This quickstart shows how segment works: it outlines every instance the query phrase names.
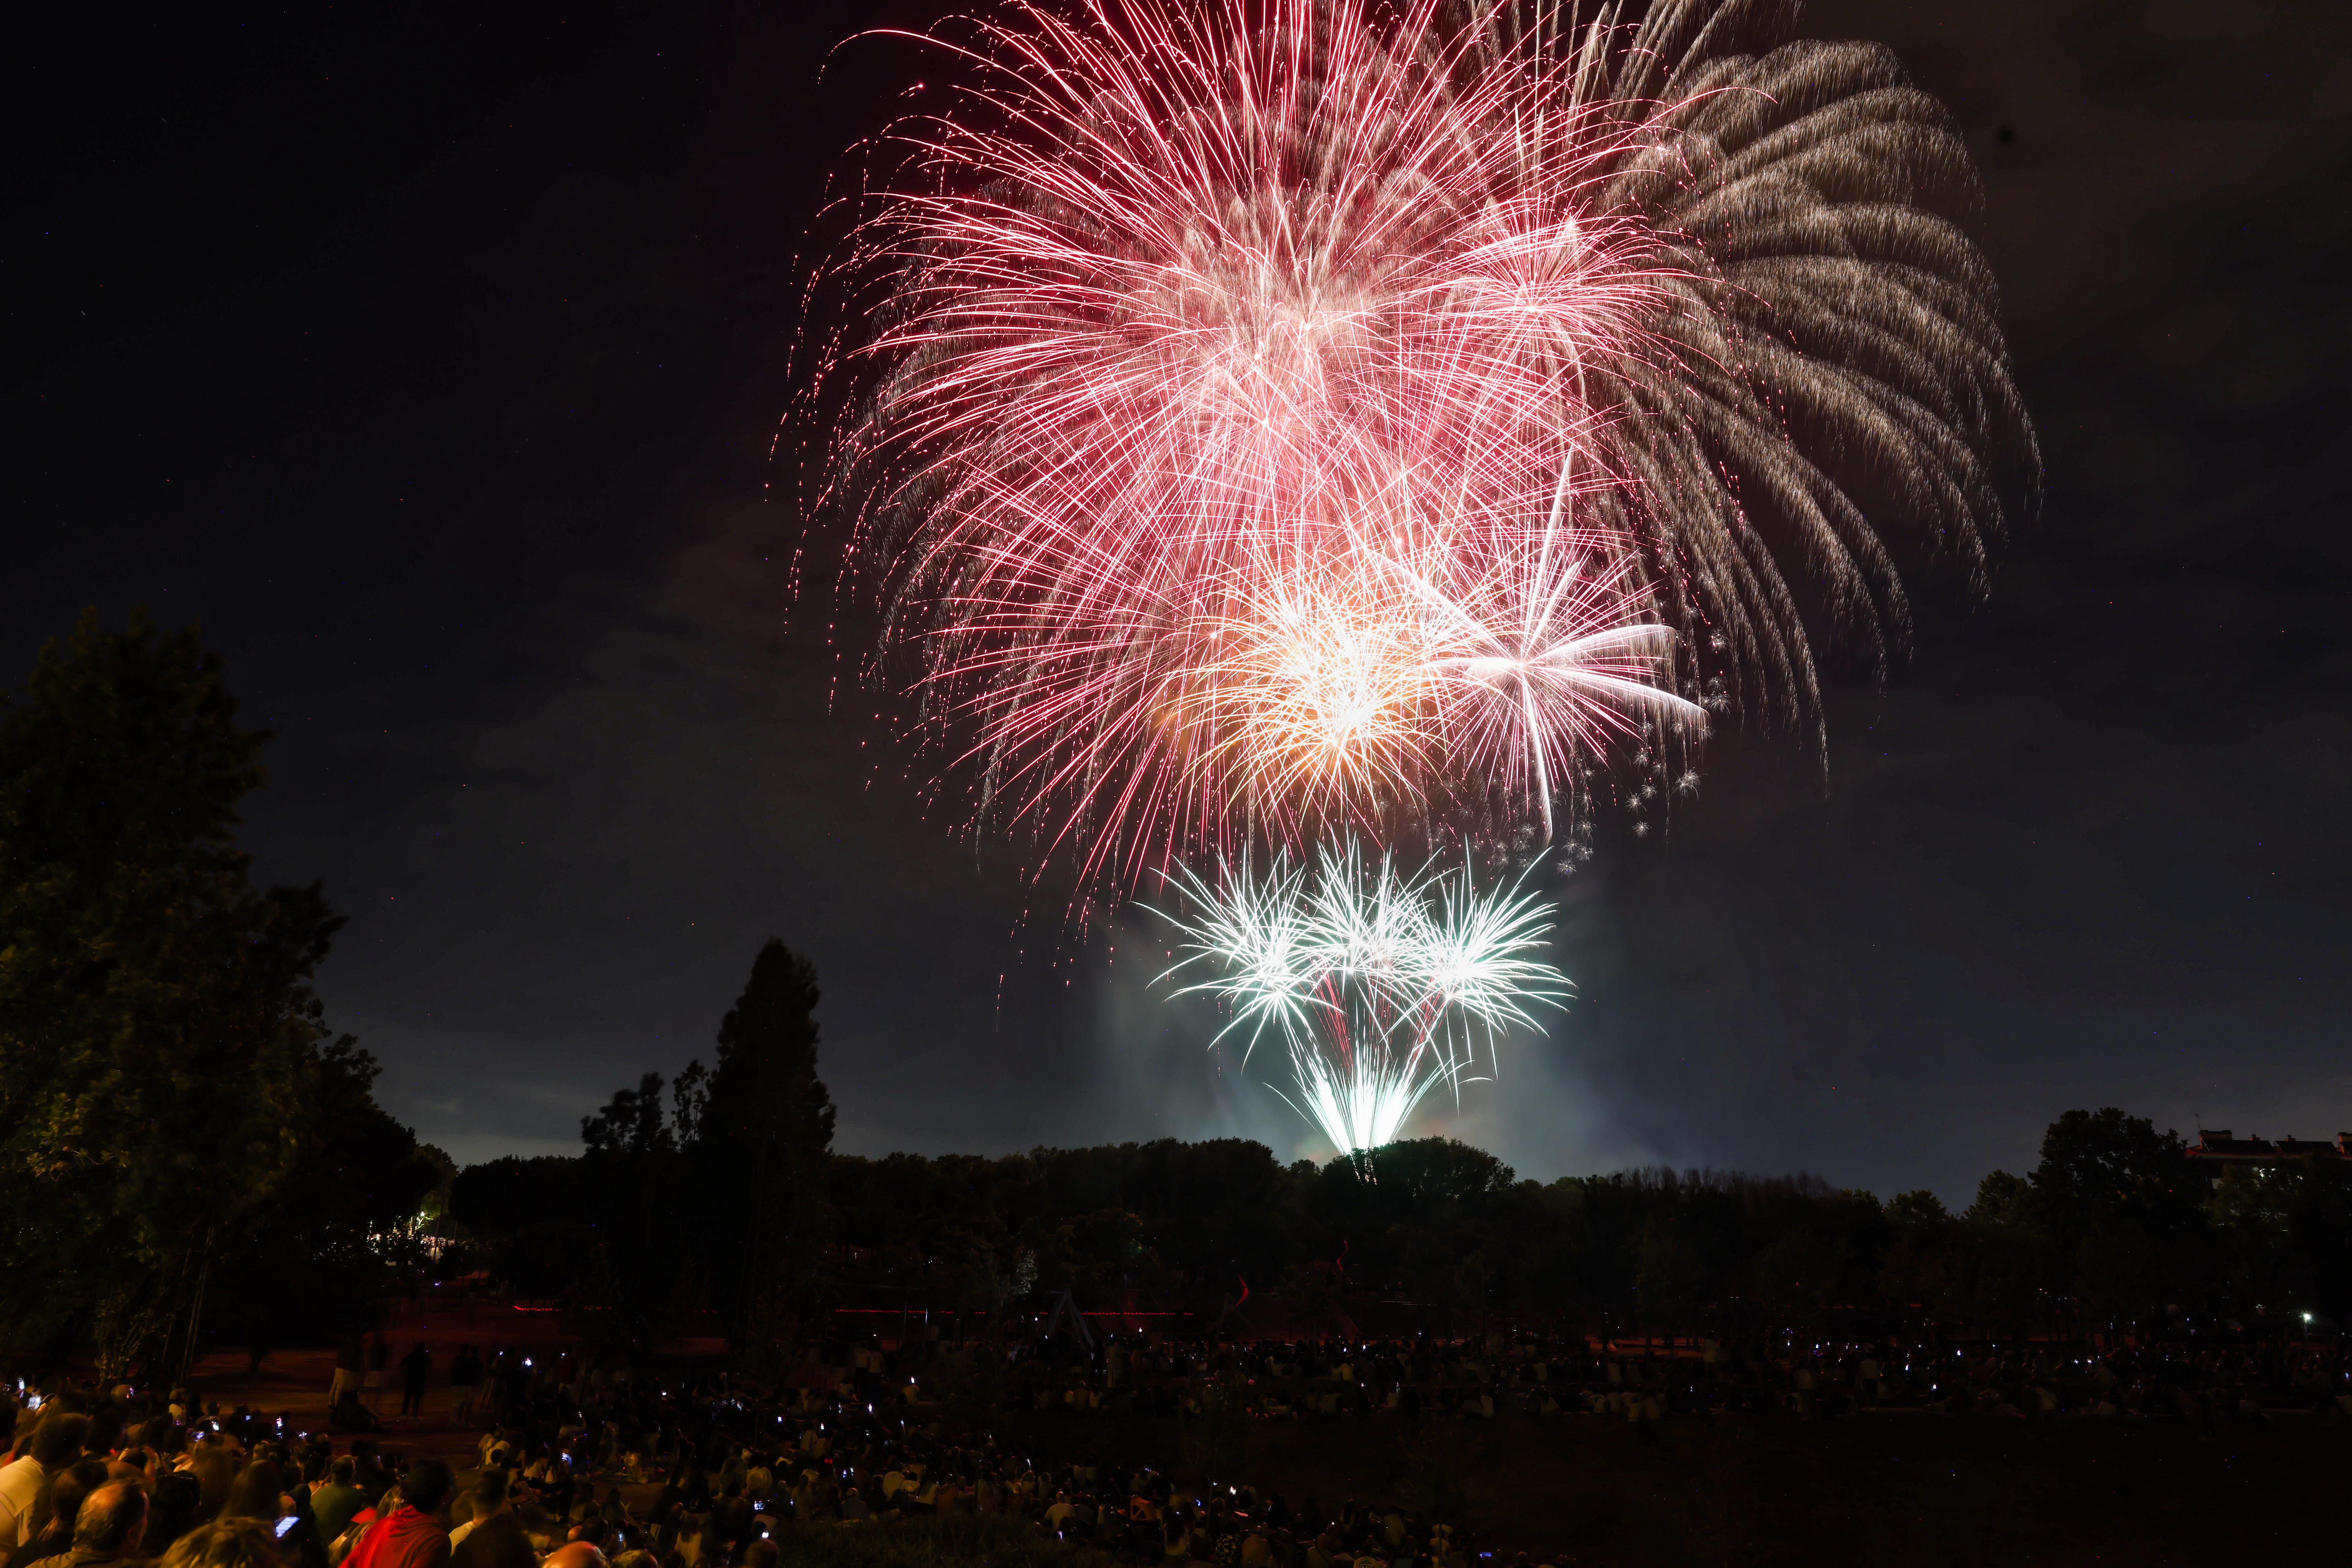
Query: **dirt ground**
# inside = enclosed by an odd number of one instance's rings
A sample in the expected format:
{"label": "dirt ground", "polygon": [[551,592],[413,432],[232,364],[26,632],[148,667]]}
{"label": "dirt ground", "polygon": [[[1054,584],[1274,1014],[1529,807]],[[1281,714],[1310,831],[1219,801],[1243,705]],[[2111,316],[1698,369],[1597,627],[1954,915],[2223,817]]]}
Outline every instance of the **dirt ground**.
{"label": "dirt ground", "polygon": [[[449,1458],[470,1456],[482,1428],[456,1419],[461,1392],[449,1385],[449,1368],[461,1343],[476,1346],[487,1359],[503,1347],[553,1356],[573,1343],[554,1314],[533,1313],[499,1303],[457,1300],[404,1302],[383,1332],[393,1362],[384,1388],[373,1392],[367,1401],[383,1427],[377,1438],[388,1449]],[[334,1353],[331,1348],[269,1351],[256,1370],[247,1352],[219,1351],[203,1357],[192,1371],[188,1384],[197,1398],[228,1411],[240,1405],[263,1414],[285,1416],[289,1432],[329,1432],[327,1396],[333,1376]],[[399,1359],[421,1340],[434,1355],[423,1407],[416,1416],[402,1416]]]}

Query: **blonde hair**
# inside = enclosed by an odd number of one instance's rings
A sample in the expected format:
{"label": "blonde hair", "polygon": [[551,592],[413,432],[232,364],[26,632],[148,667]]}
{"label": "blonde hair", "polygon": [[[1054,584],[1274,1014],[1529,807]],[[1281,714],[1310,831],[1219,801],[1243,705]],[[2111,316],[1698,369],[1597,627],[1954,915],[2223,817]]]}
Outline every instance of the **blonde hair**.
{"label": "blonde hair", "polygon": [[284,1568],[269,1528],[258,1520],[240,1518],[220,1520],[197,1526],[175,1541],[163,1558],[163,1568]]}

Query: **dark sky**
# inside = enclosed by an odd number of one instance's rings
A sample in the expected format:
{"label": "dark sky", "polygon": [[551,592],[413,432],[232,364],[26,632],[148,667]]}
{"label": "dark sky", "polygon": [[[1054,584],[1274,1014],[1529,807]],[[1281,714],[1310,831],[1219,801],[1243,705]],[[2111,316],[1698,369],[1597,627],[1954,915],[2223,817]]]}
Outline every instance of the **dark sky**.
{"label": "dark sky", "polygon": [[[835,41],[896,12],[625,5],[544,13],[519,3],[355,7],[16,7],[0,45],[10,125],[0,247],[6,551],[0,671],[16,672],[86,604],[205,625],[251,716],[278,733],[247,836],[270,878],[320,879],[352,919],[321,980],[331,1017],[383,1059],[383,1101],[461,1160],[577,1147],[577,1117],[637,1072],[701,1056],[764,936],[806,949],[824,977],[824,1060],[848,1150],[972,1150],[1240,1131],[1298,1152],[1303,1134],[1263,1089],[1211,1061],[1202,1019],[1157,1000],[1139,954],[1073,953],[1051,916],[1027,923],[1021,865],[929,819],[860,704],[828,716],[829,657],[787,624],[782,567],[801,531],[789,474],[772,462],[803,235],[826,166],[922,68],[906,49],[861,44],[817,71]],[[1885,39],[1950,103],[1986,170],[1990,246],[2049,466],[2045,507],[2007,549],[1989,604],[1922,582],[1919,646],[1884,693],[1854,681],[1834,703],[1827,787],[1785,737],[1719,742],[1664,841],[1615,837],[1562,894],[1574,1009],[1428,1128],[1459,1133],[1541,1177],[1653,1161],[1819,1173],[1884,1192],[1926,1184],[1963,1200],[1987,1168],[2031,1164],[2041,1126],[2067,1106],[2116,1103],[2166,1124],[2322,1136],[2352,1125],[2347,633],[2352,627],[2352,12],[2336,1],[1838,0],[1811,12],[1811,32]]]}

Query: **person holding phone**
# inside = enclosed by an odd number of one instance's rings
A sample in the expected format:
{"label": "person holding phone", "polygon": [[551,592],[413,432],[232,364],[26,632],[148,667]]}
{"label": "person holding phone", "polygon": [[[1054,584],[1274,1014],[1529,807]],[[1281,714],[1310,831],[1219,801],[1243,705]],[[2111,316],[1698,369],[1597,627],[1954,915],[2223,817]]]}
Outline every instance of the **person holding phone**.
{"label": "person holding phone", "polygon": [[281,1512],[274,1527],[275,1538],[288,1568],[328,1568],[327,1538],[319,1525],[310,1490],[298,1480],[279,1498]]}

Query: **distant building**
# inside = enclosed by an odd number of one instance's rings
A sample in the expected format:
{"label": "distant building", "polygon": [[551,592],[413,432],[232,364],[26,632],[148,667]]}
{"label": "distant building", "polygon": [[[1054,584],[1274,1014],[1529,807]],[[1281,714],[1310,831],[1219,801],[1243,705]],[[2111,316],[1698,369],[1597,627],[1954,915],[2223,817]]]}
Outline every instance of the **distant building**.
{"label": "distant building", "polygon": [[2352,1134],[2339,1133],[2333,1143],[2298,1139],[2290,1134],[2274,1140],[2251,1135],[2237,1139],[2229,1129],[2200,1129],[2198,1141],[2186,1151],[2189,1158],[2219,1165],[2261,1165],[2301,1157],[2352,1158]]}

